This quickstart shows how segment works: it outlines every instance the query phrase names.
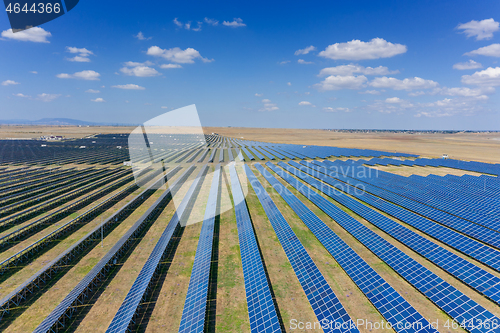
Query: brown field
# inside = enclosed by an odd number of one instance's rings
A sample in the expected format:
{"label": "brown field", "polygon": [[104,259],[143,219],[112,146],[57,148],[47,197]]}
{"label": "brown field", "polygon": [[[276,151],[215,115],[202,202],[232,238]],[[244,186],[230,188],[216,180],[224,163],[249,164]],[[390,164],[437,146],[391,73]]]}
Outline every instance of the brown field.
{"label": "brown field", "polygon": [[[393,133],[344,133],[319,130],[259,128],[225,127],[204,127],[205,134],[215,133],[234,138],[243,138],[247,140],[308,145],[317,145],[380,150],[392,152],[401,152],[417,154],[423,157],[441,157],[445,152],[451,158],[467,160],[474,160],[493,163],[500,163],[500,132],[486,133],[472,133],[438,134],[427,133],[417,134]],[[5,126],[0,126],[0,138],[36,138],[42,135],[61,135],[67,138],[80,138],[95,134],[130,133],[135,127],[94,126],[90,127],[66,126]]]}

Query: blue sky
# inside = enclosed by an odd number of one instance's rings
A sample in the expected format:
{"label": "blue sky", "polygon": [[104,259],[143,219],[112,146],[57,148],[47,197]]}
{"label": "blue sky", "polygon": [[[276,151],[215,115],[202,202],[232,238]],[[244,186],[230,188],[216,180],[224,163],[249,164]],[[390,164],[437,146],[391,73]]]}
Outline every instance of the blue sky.
{"label": "blue sky", "polygon": [[498,89],[500,85],[500,3],[496,1],[439,1],[253,2],[218,1],[208,2],[123,1],[119,3],[82,0],[72,11],[39,27],[15,34],[11,33],[6,13],[0,14],[0,119],[35,119],[62,117],[98,122],[140,123],[167,111],[195,103],[204,126],[319,128],[435,129],[500,130],[500,117]]}

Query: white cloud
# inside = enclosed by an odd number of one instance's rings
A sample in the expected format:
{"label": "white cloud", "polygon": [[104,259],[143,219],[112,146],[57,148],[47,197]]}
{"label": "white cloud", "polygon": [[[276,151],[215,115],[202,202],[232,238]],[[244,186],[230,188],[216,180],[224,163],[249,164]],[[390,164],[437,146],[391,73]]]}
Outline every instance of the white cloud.
{"label": "white cloud", "polygon": [[219,21],[214,19],[210,19],[206,17],[204,18],[204,22],[208,24],[213,26],[217,26],[219,23]]}
{"label": "white cloud", "polygon": [[182,66],[178,64],[164,64],[160,65],[160,68],[163,69],[167,69],[182,68]]}
{"label": "white cloud", "polygon": [[381,38],[375,38],[368,42],[364,42],[356,39],[346,43],[336,43],[328,46],[325,50],[320,52],[318,56],[336,60],[342,59],[349,60],[354,60],[373,59],[386,58],[407,52],[407,46],[400,44],[393,44]]}
{"label": "white cloud", "polygon": [[483,98],[471,98],[459,97],[454,99],[446,98],[435,102],[429,103],[420,104],[419,112],[414,117],[428,117],[432,118],[437,117],[446,117],[458,115],[469,116],[474,115],[483,110],[483,107],[479,104],[486,100]]}
{"label": "white cloud", "polygon": [[476,72],[471,75],[463,75],[461,81],[462,83],[467,84],[482,86],[500,86],[500,67],[496,67],[494,68],[490,67],[484,70]]}
{"label": "white cloud", "polygon": [[161,106],[162,109],[168,109],[168,107],[166,106]]}
{"label": "white cloud", "polygon": [[377,88],[390,88],[396,90],[404,90],[423,89],[427,89],[437,87],[438,83],[434,81],[430,80],[426,80],[418,77],[410,78],[405,78],[404,80],[400,80],[395,78],[389,77],[382,77],[376,78],[369,83],[370,86]]}
{"label": "white cloud", "polygon": [[476,50],[471,51],[464,54],[466,56],[479,55],[495,57],[500,57],[500,44],[496,43],[498,44],[492,44],[488,46],[482,47]]}
{"label": "white cloud", "polygon": [[383,66],[379,66],[375,68],[369,67],[359,66],[361,65],[348,64],[350,65],[342,65],[334,67],[325,68],[321,70],[318,76],[335,75],[352,75],[356,73],[367,75],[375,75],[373,76],[382,75],[396,74],[400,72],[398,70],[390,71],[387,67]]}
{"label": "white cloud", "polygon": [[141,77],[150,77],[154,76],[161,75],[157,70],[149,66],[153,65],[153,63],[149,61],[142,63],[129,61],[124,63],[125,67],[121,68],[120,71],[125,74],[127,75]]}
{"label": "white cloud", "polygon": [[287,85],[290,86],[293,84],[291,82],[287,82]]}
{"label": "white cloud", "polygon": [[264,95],[262,93],[258,94],[260,93],[255,93],[255,96],[257,97],[261,97]]}
{"label": "white cloud", "polygon": [[459,63],[457,63],[453,65],[453,69],[461,70],[465,70],[482,68],[483,66],[479,63],[471,59],[467,62]]}
{"label": "white cloud", "polygon": [[364,75],[358,76],[339,76],[331,75],[326,78],[321,82],[315,85],[316,88],[324,91],[329,90],[352,89],[358,89],[362,88],[367,80],[367,79]]}
{"label": "white cloud", "polygon": [[110,87],[115,88],[127,90],[145,90],[145,88],[141,86],[134,84],[127,84],[123,85],[115,85]]}
{"label": "white cloud", "polygon": [[138,34],[133,36],[134,37],[138,39],[139,40],[149,40],[153,38],[151,37],[145,37],[143,33],[140,31]]}
{"label": "white cloud", "polygon": [[38,74],[38,72],[36,71],[30,71],[30,73],[34,74]]}
{"label": "white cloud", "polygon": [[277,63],[280,65],[283,65],[291,62],[289,60],[285,60]]}
{"label": "white cloud", "polygon": [[82,56],[84,57],[80,56],[76,56],[72,58],[65,58],[69,61],[76,62],[89,62],[91,61],[88,57]]}
{"label": "white cloud", "polygon": [[21,83],[11,80],[6,80],[2,82],[1,85],[4,86],[13,85],[17,85]]}
{"label": "white cloud", "polygon": [[477,88],[472,89],[467,87],[459,87],[451,88],[444,87],[440,88],[435,88],[431,94],[438,94],[450,96],[474,97],[486,96],[484,94],[491,94],[495,92],[495,88],[491,87]]}
{"label": "white cloud", "polygon": [[412,92],[408,93],[409,96],[416,97],[423,95],[425,95],[425,92],[423,91],[415,91],[417,92]]}
{"label": "white cloud", "polygon": [[179,22],[177,18],[174,18],[173,23],[174,21],[174,24],[181,28],[183,27],[183,25],[180,21]]}
{"label": "white cloud", "polygon": [[6,30],[1,33],[1,37],[20,41],[27,41],[43,43],[51,43],[46,39],[51,36],[51,33],[39,27],[34,27],[29,29],[13,33],[12,29]]}
{"label": "white cloud", "polygon": [[106,101],[102,98],[98,98],[90,100],[93,102],[98,102],[99,103],[104,102]]}
{"label": "white cloud", "polygon": [[73,79],[94,80],[99,80],[100,74],[92,70],[84,70],[86,71],[77,72],[73,74],[70,74],[62,73],[55,76],[62,79]]}
{"label": "white cloud", "polygon": [[271,100],[267,99],[263,99],[262,102],[264,104],[263,107],[258,111],[272,111],[279,110],[279,108],[276,104],[271,102]]}
{"label": "white cloud", "polygon": [[193,28],[190,30],[195,31],[199,31],[203,30],[201,29],[203,22],[197,22],[197,28]]}
{"label": "white cloud", "polygon": [[362,94],[367,94],[376,95],[380,95],[381,92],[377,90],[367,90],[365,91],[361,91],[357,93]]}
{"label": "white cloud", "polygon": [[301,64],[314,64],[314,62],[308,62],[302,59],[298,59],[298,63]]}
{"label": "white cloud", "polygon": [[339,107],[335,108],[329,107],[325,107],[322,109],[326,112],[350,112],[352,111],[348,108]]}
{"label": "white cloud", "polygon": [[307,48],[297,50],[294,54],[297,55],[304,55],[316,50],[316,47],[312,46],[305,47]]}
{"label": "white cloud", "polygon": [[67,52],[75,54],[79,54],[82,56],[86,56],[93,55],[93,52],[85,48],[67,47],[66,48]]}
{"label": "white cloud", "polygon": [[493,37],[493,33],[499,30],[499,22],[495,22],[493,18],[485,19],[481,21],[477,21],[473,20],[464,24],[457,25],[457,30],[463,30],[462,33],[465,33],[467,37],[476,37],[476,40],[490,39]]}
{"label": "white cloud", "polygon": [[194,63],[194,60],[198,58],[205,62],[210,62],[214,59],[209,59],[202,57],[198,51],[192,48],[188,48],[184,50],[180,49],[179,47],[175,47],[170,49],[162,49],[157,46],[153,46],[148,49],[147,54],[153,56],[162,57],[170,61],[177,63]]}
{"label": "white cloud", "polygon": [[405,101],[397,97],[391,97],[393,98],[388,98],[384,101],[387,103],[395,104],[398,103],[402,103]]}
{"label": "white cloud", "polygon": [[227,21],[223,21],[223,25],[235,28],[238,27],[243,27],[247,25],[245,24],[244,24],[242,19],[240,18],[234,18],[232,22]]}
{"label": "white cloud", "polygon": [[99,90],[89,89],[84,92],[89,93],[100,93],[100,91]]}
{"label": "white cloud", "polygon": [[37,95],[37,99],[42,101],[44,102],[48,102],[52,101],[56,99],[60,96],[62,95],[58,94],[52,94],[42,93]]}
{"label": "white cloud", "polygon": [[315,105],[314,105],[310,102],[306,101],[302,101],[297,104],[300,106],[310,106],[315,107]]}
{"label": "white cloud", "polygon": [[22,94],[23,93],[17,93],[12,95],[15,95],[13,96],[24,98],[31,98],[31,96]]}

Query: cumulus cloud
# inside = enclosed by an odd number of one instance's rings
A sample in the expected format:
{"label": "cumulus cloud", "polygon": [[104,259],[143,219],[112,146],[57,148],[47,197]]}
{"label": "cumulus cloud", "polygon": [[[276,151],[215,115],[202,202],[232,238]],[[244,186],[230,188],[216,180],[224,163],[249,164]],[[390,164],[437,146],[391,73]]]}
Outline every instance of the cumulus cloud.
{"label": "cumulus cloud", "polygon": [[453,69],[461,70],[465,70],[482,68],[483,66],[479,63],[471,59],[467,62],[459,63],[457,63],[453,65]]}
{"label": "cumulus cloud", "polygon": [[263,99],[261,102],[263,103],[263,107],[258,110],[262,112],[265,111],[272,111],[279,110],[279,108],[276,104],[271,102],[271,100],[267,99]]}
{"label": "cumulus cloud", "polygon": [[425,95],[425,92],[423,91],[415,91],[417,92],[412,92],[408,93],[409,96],[416,97],[423,95]]}
{"label": "cumulus cloud", "polygon": [[90,100],[93,102],[98,102],[99,103],[104,102],[106,101],[102,98],[98,98]]}
{"label": "cumulus cloud", "polygon": [[467,38],[472,37],[476,37],[476,41],[477,40],[491,39],[493,37],[493,33],[499,30],[499,22],[495,22],[493,18],[489,18],[491,19],[486,19],[479,21],[472,20],[472,21],[462,24],[458,25],[457,28],[458,30],[462,30],[462,33],[466,34]]}
{"label": "cumulus cloud", "polygon": [[52,94],[42,93],[37,95],[37,99],[42,101],[45,102],[49,102],[54,100],[61,96],[60,94]]}
{"label": "cumulus cloud", "polygon": [[326,112],[349,112],[352,111],[348,108],[340,107],[335,108],[329,107],[325,107],[322,109]]}
{"label": "cumulus cloud", "polygon": [[28,29],[14,33],[11,29],[6,30],[1,33],[1,36],[4,38],[21,41],[26,41],[42,43],[51,43],[46,39],[51,36],[51,33],[39,27],[35,27]]}
{"label": "cumulus cloud", "polygon": [[204,20],[204,22],[208,24],[213,26],[217,26],[219,23],[219,21],[214,19],[212,19],[205,17]]}
{"label": "cumulus cloud", "polygon": [[154,63],[150,61],[142,62],[144,63],[129,61],[125,62],[124,65],[128,67],[145,66],[150,66],[154,65]]}
{"label": "cumulus cloud", "polygon": [[390,71],[387,67],[383,66],[379,66],[375,68],[369,67],[359,66],[361,65],[348,64],[350,65],[342,65],[334,67],[325,68],[321,70],[318,76],[335,75],[351,75],[356,74],[371,75],[375,76],[380,75],[396,74],[400,72],[398,70]]}
{"label": "cumulus cloud", "polygon": [[178,68],[182,68],[182,66],[178,64],[163,64],[159,66],[161,67],[159,68],[166,69],[171,69]]}
{"label": "cumulus cloud", "polygon": [[291,82],[287,82],[287,85],[290,86],[293,84]]}
{"label": "cumulus cloud", "polygon": [[461,81],[462,83],[466,84],[482,86],[500,86],[500,67],[490,67],[484,70],[476,72],[471,75],[463,75]]}
{"label": "cumulus cloud", "polygon": [[316,106],[311,103],[312,102],[306,101],[302,101],[297,104],[300,106],[309,106],[314,107]]}
{"label": "cumulus cloud", "polygon": [[57,75],[55,76],[62,79],[73,79],[94,80],[99,80],[100,75],[99,73],[92,70],[84,70],[86,71],[77,72],[73,74],[62,73]]}
{"label": "cumulus cloud", "polygon": [[367,79],[364,75],[359,76],[355,76],[349,75],[350,76],[331,75],[326,78],[321,82],[314,86],[319,90],[324,91],[329,90],[352,89],[358,89],[362,88],[367,80]]}
{"label": "cumulus cloud", "polygon": [[4,86],[13,85],[17,85],[21,83],[11,80],[6,80],[2,82],[1,85]]}
{"label": "cumulus cloud", "polygon": [[214,59],[209,59],[202,57],[198,51],[192,48],[187,48],[183,50],[178,47],[176,47],[169,49],[162,49],[157,46],[153,46],[148,49],[147,54],[152,56],[161,57],[173,62],[178,63],[194,63],[194,60],[198,58],[204,62],[210,62]]}
{"label": "cumulus cloud", "polygon": [[138,39],[139,40],[149,40],[153,38],[151,37],[145,37],[143,33],[140,31],[138,34],[133,36],[134,37]]}
{"label": "cumulus cloud", "polygon": [[369,83],[370,86],[377,88],[388,88],[396,90],[403,90],[426,89],[433,88],[438,86],[437,82],[430,80],[426,80],[418,77],[410,78],[405,78],[404,80],[400,80],[395,78],[389,77],[385,77],[376,78]]}
{"label": "cumulus cloud", "polygon": [[455,87],[453,88],[444,87],[440,88],[435,88],[431,94],[438,94],[450,96],[474,97],[480,97],[482,100],[486,94],[491,94],[495,92],[495,88],[491,87],[487,87],[475,88],[472,89],[467,87]]}
{"label": "cumulus cloud", "polygon": [[283,65],[291,62],[289,60],[285,60],[277,63],[280,65]]}
{"label": "cumulus cloud", "polygon": [[93,55],[93,52],[85,48],[70,47],[66,47],[67,52],[75,54],[79,54],[82,56],[86,56]]}
{"label": "cumulus cloud", "polygon": [[115,88],[127,90],[145,90],[145,88],[141,86],[134,84],[127,84],[123,85],[115,85],[110,87]]}
{"label": "cumulus cloud", "polygon": [[31,96],[22,94],[23,93],[17,93],[12,95],[15,95],[13,96],[24,98],[31,98]]}
{"label": "cumulus cloud", "polygon": [[151,67],[150,66],[154,63],[147,61],[143,63],[129,61],[124,63],[125,66],[120,69],[120,71],[126,75],[140,77],[150,77],[154,76],[161,75],[157,70]]}
{"label": "cumulus cloud", "polygon": [[401,103],[405,101],[397,97],[391,97],[393,98],[388,98],[384,101],[387,103],[391,103],[392,104],[397,103]]}
{"label": "cumulus cloud", "polygon": [[255,93],[255,96],[257,97],[261,97],[264,95],[262,93],[258,94],[260,93]]}
{"label": "cumulus cloud", "polygon": [[335,60],[343,59],[346,60],[354,60],[373,59],[386,58],[407,52],[407,46],[400,44],[393,44],[381,38],[375,38],[368,42],[364,42],[359,40],[354,40],[344,43],[336,43],[328,46],[325,50],[320,52],[319,56]]}
{"label": "cumulus cloud", "polygon": [[314,62],[309,62],[302,59],[298,59],[298,63],[301,64],[314,64]]}
{"label": "cumulus cloud", "polygon": [[312,46],[305,47],[307,48],[297,50],[294,54],[297,55],[304,55],[310,53],[312,51],[318,50],[315,47],[311,45]]}
{"label": "cumulus cloud", "polygon": [[483,110],[483,107],[481,105],[485,99],[483,98],[477,98],[473,99],[469,98],[460,97],[452,99],[448,98],[429,103],[424,103],[419,105],[420,107],[418,111],[415,115],[415,117],[428,117],[432,118],[439,117],[446,117],[458,115],[469,116],[474,115]]}
{"label": "cumulus cloud", "polygon": [[168,107],[166,106],[161,106],[162,109],[168,109]]}
{"label": "cumulus cloud", "polygon": [[222,25],[232,27],[234,28],[239,27],[243,27],[247,25],[245,24],[244,24],[242,19],[240,18],[234,18],[232,22],[227,21],[223,21]]}
{"label": "cumulus cloud", "polygon": [[36,71],[30,71],[30,73],[34,74],[38,74],[38,72]]}
{"label": "cumulus cloud", "polygon": [[89,89],[84,92],[89,93],[100,93],[100,91],[99,90]]}
{"label": "cumulus cloud", "polygon": [[364,94],[379,95],[381,94],[381,92],[377,90],[365,90],[367,91],[363,91],[357,92],[360,94]]}
{"label": "cumulus cloud", "polygon": [[464,54],[464,55],[468,56],[479,55],[495,57],[500,57],[500,44],[496,43],[498,44],[492,44],[488,46],[482,47],[478,49]]}

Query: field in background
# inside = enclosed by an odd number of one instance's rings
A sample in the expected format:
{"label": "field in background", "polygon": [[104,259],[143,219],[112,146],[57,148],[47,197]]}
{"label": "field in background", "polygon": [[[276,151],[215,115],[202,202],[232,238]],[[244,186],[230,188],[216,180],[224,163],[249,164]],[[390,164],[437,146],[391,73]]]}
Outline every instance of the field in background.
{"label": "field in background", "polygon": [[[242,139],[278,143],[331,146],[350,148],[369,149],[417,154],[423,157],[440,157],[445,154],[454,159],[471,160],[494,163],[500,163],[500,133],[470,133],[440,134],[426,133],[418,134],[396,133],[344,133],[320,130],[256,128],[223,127],[204,127],[205,134],[216,133],[225,136]],[[90,127],[64,126],[0,126],[0,138],[35,138],[45,135],[61,135],[67,138],[80,138],[94,134],[130,133],[135,127],[94,126]]]}

